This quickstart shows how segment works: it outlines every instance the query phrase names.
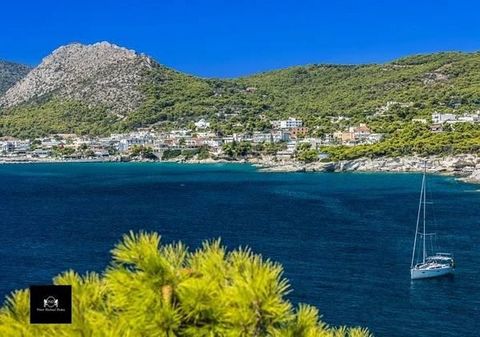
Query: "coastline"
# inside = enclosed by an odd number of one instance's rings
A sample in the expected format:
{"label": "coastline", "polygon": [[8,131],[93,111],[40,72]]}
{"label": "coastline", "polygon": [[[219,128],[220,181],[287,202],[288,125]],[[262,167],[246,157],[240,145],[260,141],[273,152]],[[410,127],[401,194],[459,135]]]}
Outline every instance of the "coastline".
{"label": "coastline", "polygon": [[270,172],[423,172],[427,161],[426,170],[429,173],[452,176],[461,181],[472,183],[480,183],[480,157],[472,154],[461,154],[453,156],[430,156],[426,157],[410,156],[398,157],[394,158],[388,157],[382,157],[373,159],[369,158],[361,158],[349,160],[344,160],[336,162],[324,162],[302,163],[293,161],[283,162],[262,162],[254,163],[261,171]]}
{"label": "coastline", "polygon": [[431,156],[427,157],[409,156],[390,158],[392,157],[368,158],[326,162],[320,161],[309,163],[304,163],[293,160],[278,161],[271,157],[236,159],[212,158],[202,160],[194,159],[179,159],[163,160],[142,159],[124,160],[120,156],[106,158],[82,159],[33,158],[0,158],[0,165],[19,164],[89,163],[127,162],[136,163],[170,163],[193,164],[216,164],[220,163],[247,164],[255,166],[259,171],[266,172],[423,172],[425,160],[427,164],[426,169],[428,173],[452,176],[463,182],[480,184],[480,156],[472,154],[462,154],[452,156]]}
{"label": "coastline", "polygon": [[118,162],[122,162],[117,158],[99,158],[91,159],[87,158],[83,159],[69,159],[47,158],[10,158],[6,159],[1,157],[0,161],[0,165],[21,164],[47,164],[52,163],[50,164],[65,163],[95,163]]}

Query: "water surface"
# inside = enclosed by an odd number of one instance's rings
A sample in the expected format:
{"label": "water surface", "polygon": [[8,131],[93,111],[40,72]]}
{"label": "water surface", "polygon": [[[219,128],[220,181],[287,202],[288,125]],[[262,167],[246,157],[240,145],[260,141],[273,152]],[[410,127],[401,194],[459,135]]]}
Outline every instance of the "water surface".
{"label": "water surface", "polygon": [[295,303],[303,302],[317,305],[327,323],[368,326],[377,336],[477,336],[480,326],[480,249],[480,194],[477,186],[464,184],[447,177],[430,177],[429,181],[434,198],[435,222],[430,225],[438,234],[442,250],[454,252],[457,259],[457,274],[452,278],[410,282],[409,266],[421,177],[417,174],[380,174],[348,173],[334,174],[262,173],[247,165],[196,165],[117,163],[95,164],[0,165],[0,297],[4,296],[14,289],[27,287],[31,284],[48,283],[54,275],[71,268],[81,273],[89,270],[102,271],[109,262],[111,248],[127,231],[142,229],[161,233],[163,242],[182,240],[193,249],[204,240],[219,237],[231,248],[248,245],[255,251],[282,263],[293,290],[290,297]]}

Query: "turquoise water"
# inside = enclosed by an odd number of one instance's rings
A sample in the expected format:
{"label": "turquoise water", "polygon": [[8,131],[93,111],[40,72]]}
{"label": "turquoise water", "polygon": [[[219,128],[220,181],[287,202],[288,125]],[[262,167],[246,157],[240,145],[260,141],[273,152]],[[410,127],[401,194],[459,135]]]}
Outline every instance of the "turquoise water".
{"label": "turquoise water", "polygon": [[429,182],[433,193],[436,224],[431,225],[438,233],[442,250],[453,252],[457,259],[457,274],[452,278],[410,282],[409,268],[421,174],[331,174],[261,173],[247,165],[198,165],[109,163],[105,164],[0,165],[0,296],[4,297],[15,288],[27,288],[30,284],[47,283],[57,274],[71,268],[82,273],[88,270],[102,271],[110,260],[109,251],[125,231],[142,229],[160,231],[164,242],[182,240],[194,249],[202,240],[220,237],[231,248],[246,245],[283,265],[293,291],[289,297],[295,302],[306,302],[317,306],[328,323],[367,326],[378,336],[477,336],[480,326],[480,248],[480,197],[479,186],[464,184],[446,177],[430,177]]}

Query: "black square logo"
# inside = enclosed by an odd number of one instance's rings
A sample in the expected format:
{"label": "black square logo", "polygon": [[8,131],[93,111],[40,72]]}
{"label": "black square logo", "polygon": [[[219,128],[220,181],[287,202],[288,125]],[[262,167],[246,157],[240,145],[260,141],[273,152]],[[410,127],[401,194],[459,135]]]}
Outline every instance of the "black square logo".
{"label": "black square logo", "polygon": [[71,324],[72,320],[72,289],[70,285],[37,285],[33,286],[30,286],[30,324]]}

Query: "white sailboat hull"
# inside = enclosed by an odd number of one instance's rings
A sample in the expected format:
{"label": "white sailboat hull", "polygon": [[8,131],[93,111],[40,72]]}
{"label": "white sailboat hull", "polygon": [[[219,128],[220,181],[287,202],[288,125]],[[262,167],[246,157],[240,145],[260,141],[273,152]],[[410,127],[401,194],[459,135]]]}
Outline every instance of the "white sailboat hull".
{"label": "white sailboat hull", "polygon": [[[413,247],[411,265],[411,280],[420,279],[435,278],[454,273],[455,262],[451,253],[440,253],[438,252],[431,256],[427,256],[426,236],[430,236],[430,240],[435,233],[426,233],[426,162],[423,176],[418,209],[414,242]],[[416,256],[418,258],[416,253],[417,245],[417,240],[420,235],[421,240],[422,258],[421,263],[414,264]],[[423,230],[421,233],[419,230],[422,214],[423,209]],[[433,252],[433,244],[431,241],[432,247]]]}
{"label": "white sailboat hull", "polygon": [[454,268],[451,266],[446,266],[448,265],[440,267],[431,269],[413,268],[411,270],[411,280],[418,279],[433,278],[442,276],[455,273],[454,272]]}

